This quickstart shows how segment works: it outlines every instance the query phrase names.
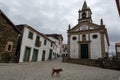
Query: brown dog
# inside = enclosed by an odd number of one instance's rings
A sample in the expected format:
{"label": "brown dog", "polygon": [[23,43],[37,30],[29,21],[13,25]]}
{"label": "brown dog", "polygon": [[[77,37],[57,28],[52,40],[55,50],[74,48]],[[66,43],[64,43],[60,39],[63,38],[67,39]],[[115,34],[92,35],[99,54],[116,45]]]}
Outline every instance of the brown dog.
{"label": "brown dog", "polygon": [[61,71],[63,71],[61,68],[57,69],[52,68],[52,72],[51,74],[52,78],[55,72],[57,76],[58,75],[59,76]]}

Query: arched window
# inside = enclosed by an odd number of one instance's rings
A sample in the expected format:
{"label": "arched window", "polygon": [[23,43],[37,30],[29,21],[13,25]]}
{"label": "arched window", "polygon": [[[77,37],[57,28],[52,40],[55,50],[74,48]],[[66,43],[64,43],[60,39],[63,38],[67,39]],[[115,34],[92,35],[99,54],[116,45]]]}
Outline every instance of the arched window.
{"label": "arched window", "polygon": [[82,14],[82,19],[86,18],[86,13],[84,11]]}

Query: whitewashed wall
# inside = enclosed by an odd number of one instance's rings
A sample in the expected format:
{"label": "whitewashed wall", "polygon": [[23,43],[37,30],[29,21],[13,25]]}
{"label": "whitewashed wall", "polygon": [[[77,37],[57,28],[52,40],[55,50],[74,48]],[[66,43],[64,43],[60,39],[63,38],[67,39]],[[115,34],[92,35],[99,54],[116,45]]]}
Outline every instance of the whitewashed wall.
{"label": "whitewashed wall", "polygon": [[[101,40],[100,33],[92,33],[91,35],[90,33],[90,37],[91,43],[90,42],[91,51],[91,59],[96,59],[102,57],[101,52]],[[97,39],[93,39],[92,36],[95,34],[99,35],[98,36]]]}
{"label": "whitewashed wall", "polygon": [[[79,57],[78,50],[78,35],[72,35],[70,38],[70,57],[73,58],[78,58]],[[73,37],[76,37],[76,40],[72,40]]]}
{"label": "whitewashed wall", "polygon": [[[40,35],[38,36],[40,36],[41,46],[42,47],[35,47],[35,43],[36,37],[38,34],[35,32],[33,32],[33,39],[29,39],[28,37],[29,31],[30,31],[28,27],[24,27],[24,29],[22,41],[20,53],[20,57],[19,62],[23,62],[23,61],[25,50],[26,47],[30,47],[31,49],[29,62],[30,61],[32,60],[33,50],[36,49],[38,50],[38,60],[36,61],[41,61],[42,59],[42,54],[44,49],[46,53],[45,54],[45,60],[48,60],[50,49],[54,49],[51,47],[51,41],[47,40],[46,47],[44,44],[44,40],[45,38]],[[32,32],[32,31],[31,30],[31,32]]]}
{"label": "whitewashed wall", "polygon": [[[20,53],[20,57],[19,62],[23,62],[23,61],[25,50],[26,47],[30,47],[31,49],[31,53],[29,54],[32,55],[33,49],[35,42],[36,36],[37,35],[33,34],[33,39],[29,39],[28,37],[29,31],[30,30],[26,28],[28,27],[24,27],[23,37],[22,40]],[[31,56],[30,55],[30,60],[31,60]]]}
{"label": "whitewashed wall", "polygon": [[55,46],[53,51],[55,51],[53,52],[59,55],[60,53],[61,55],[60,50],[61,46],[59,44],[59,40],[58,40],[54,38],[50,37],[48,38],[55,42],[56,46]]}
{"label": "whitewashed wall", "polygon": [[105,38],[104,42],[105,40],[105,52],[109,52],[109,46],[107,42],[106,36],[104,34],[104,40]]}
{"label": "whitewashed wall", "polygon": [[45,38],[41,36],[40,39],[40,40],[42,43],[41,42],[41,47],[38,49],[40,49],[39,60],[40,62],[42,59],[42,54],[45,49],[45,60],[48,60],[50,49],[54,49],[51,47],[51,41],[47,40],[47,42],[45,46],[44,43]]}
{"label": "whitewashed wall", "polygon": [[[90,57],[92,59],[96,59],[102,57],[101,52],[101,40],[100,33],[91,33],[90,36],[90,42],[91,40],[90,45],[90,54],[91,52]],[[78,47],[79,46],[78,41],[78,35],[71,35],[70,40],[70,57],[73,58],[79,58]],[[95,34],[96,34],[99,36],[95,39],[94,40],[92,36]],[[86,34],[86,40],[89,40],[88,34]],[[82,41],[82,35],[80,35],[80,41]],[[72,40],[72,37],[76,37],[76,40]]]}

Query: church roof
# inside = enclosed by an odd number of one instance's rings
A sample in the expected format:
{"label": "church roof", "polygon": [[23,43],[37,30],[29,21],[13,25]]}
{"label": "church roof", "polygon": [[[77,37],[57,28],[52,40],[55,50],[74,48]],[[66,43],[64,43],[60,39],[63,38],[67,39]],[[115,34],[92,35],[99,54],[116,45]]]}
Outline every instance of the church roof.
{"label": "church roof", "polygon": [[80,23],[79,23],[69,30],[69,31],[73,31],[78,28],[82,25],[86,25],[89,26],[90,24],[91,28],[93,26],[96,28],[100,28],[101,26],[97,24],[89,22],[84,21]]}
{"label": "church roof", "polygon": [[86,1],[85,0],[82,8],[82,10],[84,10],[88,9]]}

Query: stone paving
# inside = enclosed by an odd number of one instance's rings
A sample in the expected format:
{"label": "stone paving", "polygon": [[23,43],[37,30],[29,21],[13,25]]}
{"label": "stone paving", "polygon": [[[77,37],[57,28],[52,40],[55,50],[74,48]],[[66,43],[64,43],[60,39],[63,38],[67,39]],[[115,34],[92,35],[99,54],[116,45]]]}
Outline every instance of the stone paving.
{"label": "stone paving", "polygon": [[[87,66],[74,64],[68,63],[62,63],[60,59],[56,59],[56,60],[41,62],[36,62],[20,63],[16,64],[12,63],[7,63],[9,64],[4,63],[0,63],[0,80],[120,80],[120,71],[111,70],[107,69],[102,69],[100,68]],[[52,68],[62,68],[63,70],[64,71],[60,73],[60,76],[55,76],[55,74],[52,78],[51,75]]]}

